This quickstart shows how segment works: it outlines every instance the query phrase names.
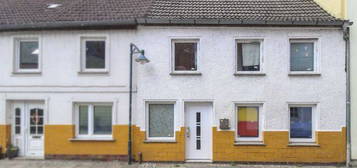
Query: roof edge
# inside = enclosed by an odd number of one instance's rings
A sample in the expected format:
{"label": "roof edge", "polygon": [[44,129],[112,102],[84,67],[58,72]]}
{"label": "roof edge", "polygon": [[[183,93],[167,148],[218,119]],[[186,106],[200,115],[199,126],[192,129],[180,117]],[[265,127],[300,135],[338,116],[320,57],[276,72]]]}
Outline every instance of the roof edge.
{"label": "roof edge", "polygon": [[251,20],[224,19],[158,19],[140,18],[138,19],[125,19],[121,20],[105,21],[75,22],[69,21],[50,23],[21,24],[19,25],[0,25],[0,31],[15,31],[48,30],[75,30],[98,29],[135,29],[139,25],[167,25],[200,26],[215,26],[219,25],[232,26],[289,26],[287,27],[296,26],[313,26],[320,27],[324,26],[335,27],[343,27],[344,24],[350,22],[347,20],[342,20],[327,22],[329,21],[301,21],[297,22],[289,21],[273,21]]}
{"label": "roof edge", "polygon": [[141,18],[136,20],[139,25],[216,25],[249,26],[254,25],[254,26],[258,25],[265,26],[317,26],[319,27],[324,26],[328,26],[341,27],[345,24],[343,23],[349,22],[348,20],[326,21],[274,21],[252,20],[247,20],[227,19],[157,19]]}
{"label": "roof edge", "polygon": [[64,29],[106,29],[115,28],[132,29],[136,27],[137,23],[136,19],[122,19],[124,20],[103,21],[89,21],[91,22],[83,21],[69,21],[50,23],[38,23],[30,24],[8,25],[0,25],[0,31],[13,31],[34,30],[43,30]]}

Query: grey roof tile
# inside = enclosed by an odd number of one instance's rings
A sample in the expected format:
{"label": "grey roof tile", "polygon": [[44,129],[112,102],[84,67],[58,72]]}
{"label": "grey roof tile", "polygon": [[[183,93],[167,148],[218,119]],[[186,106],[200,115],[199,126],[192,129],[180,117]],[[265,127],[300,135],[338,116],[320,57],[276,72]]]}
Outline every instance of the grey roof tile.
{"label": "grey roof tile", "polygon": [[[123,20],[134,20],[128,23],[135,24],[135,19],[140,19],[139,24],[212,24],[216,23],[239,24],[271,23],[271,24],[292,23],[317,23],[328,25],[343,21],[334,17],[324,10],[312,0],[0,0],[0,30],[3,28],[21,26],[34,29],[37,26],[57,28],[63,26],[63,23],[83,23],[83,27],[93,24],[107,26]],[[47,8],[49,4],[61,4],[61,6],[56,8],[51,9]]]}

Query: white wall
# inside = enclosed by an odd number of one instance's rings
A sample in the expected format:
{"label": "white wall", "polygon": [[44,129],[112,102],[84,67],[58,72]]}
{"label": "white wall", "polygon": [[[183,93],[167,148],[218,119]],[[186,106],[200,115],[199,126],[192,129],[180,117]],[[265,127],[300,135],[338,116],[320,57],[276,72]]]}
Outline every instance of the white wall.
{"label": "white wall", "polygon": [[352,152],[352,159],[356,160],[357,158],[357,131],[356,133],[357,127],[357,76],[357,24],[357,12],[355,8],[357,5],[357,1],[355,0],[349,0],[348,3],[348,8],[349,6],[348,13],[348,19],[355,23],[351,27],[351,78],[351,128],[352,126],[351,130]]}
{"label": "white wall", "polygon": [[[277,28],[235,28],[219,27],[213,28],[201,27],[197,28],[187,27],[145,27],[141,26],[136,30],[88,31],[53,31],[0,33],[0,47],[1,55],[0,60],[3,64],[0,68],[0,124],[9,123],[5,118],[6,106],[6,100],[40,99],[46,101],[49,111],[48,124],[72,124],[72,102],[79,101],[118,101],[117,124],[126,124],[128,120],[128,82],[129,43],[133,42],[143,49],[151,62],[144,65],[136,65],[137,71],[138,93],[134,102],[135,117],[133,122],[145,130],[145,115],[144,100],[177,100],[177,121],[176,130],[183,125],[183,99],[193,99],[212,100],[214,104],[215,118],[214,125],[218,126],[218,120],[222,118],[229,118],[234,127],[234,102],[259,101],[264,102],[265,121],[264,130],[288,130],[288,111],[287,102],[318,102],[318,130],[340,130],[345,124],[345,83],[344,60],[344,44],[341,31],[337,29]],[[320,38],[321,76],[288,76],[289,44],[289,37]],[[108,35],[110,47],[110,74],[87,75],[79,74],[79,45],[80,35]],[[20,75],[12,73],[13,47],[12,38],[33,35],[41,37],[43,64],[42,75]],[[170,71],[171,45],[170,38],[192,37],[200,39],[200,58],[199,66],[202,76],[169,76]],[[235,56],[235,38],[253,37],[264,38],[264,65],[266,76],[234,76]]]}
{"label": "white wall", "polygon": [[[129,43],[132,42],[135,30],[108,30],[106,31],[48,31],[26,32],[14,32],[0,33],[0,60],[1,64],[0,69],[0,124],[11,123],[4,118],[7,106],[9,105],[5,103],[11,100],[40,99],[45,101],[48,106],[49,113],[48,118],[48,124],[72,124],[72,103],[78,101],[110,101],[117,102],[117,124],[127,124],[128,118],[128,109],[129,53]],[[107,55],[110,60],[109,70],[109,74],[79,74],[80,66],[80,36],[108,36],[109,53]],[[42,74],[14,74],[13,71],[13,39],[17,37],[27,37],[34,36],[39,38],[42,45],[41,49],[42,63]]]}
{"label": "white wall", "polygon": [[[183,118],[183,99],[194,99],[213,100],[215,107],[215,116],[214,125],[218,126],[219,119],[229,118],[234,127],[234,102],[259,101],[264,102],[265,130],[288,130],[288,102],[318,102],[317,130],[333,130],[340,131],[342,126],[345,126],[345,77],[344,42],[342,36],[342,32],[338,29],[296,28],[233,28],[219,27],[213,28],[201,27],[197,28],[187,27],[142,27],[138,29],[139,45],[146,50],[147,57],[152,61],[148,64],[138,67],[138,78],[137,113],[134,121],[145,131],[145,117],[144,100],[178,100],[177,129],[184,125]],[[319,52],[321,57],[321,76],[288,76],[289,50],[289,39],[294,37],[313,38],[319,38],[320,44]],[[266,76],[234,76],[235,56],[235,38],[264,38],[264,65]],[[170,47],[172,38],[186,38],[184,37],[200,38],[199,68],[203,76],[170,76],[171,69],[170,65],[171,54]]]}

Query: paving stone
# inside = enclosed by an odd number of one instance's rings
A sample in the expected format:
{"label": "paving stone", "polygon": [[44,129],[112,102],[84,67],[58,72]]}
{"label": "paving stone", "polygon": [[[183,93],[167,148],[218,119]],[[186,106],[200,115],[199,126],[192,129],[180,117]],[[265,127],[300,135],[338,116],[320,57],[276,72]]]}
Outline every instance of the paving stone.
{"label": "paving stone", "polygon": [[197,163],[188,163],[184,164],[170,163],[145,163],[141,164],[135,163],[133,165],[129,165],[125,162],[115,161],[78,161],[56,160],[8,160],[0,160],[0,168],[223,168],[282,168],[298,168],[302,167],[307,168],[337,168],[337,167],[341,168],[344,166],[321,166],[299,165],[263,165],[243,164],[245,165],[237,164],[219,164]]}

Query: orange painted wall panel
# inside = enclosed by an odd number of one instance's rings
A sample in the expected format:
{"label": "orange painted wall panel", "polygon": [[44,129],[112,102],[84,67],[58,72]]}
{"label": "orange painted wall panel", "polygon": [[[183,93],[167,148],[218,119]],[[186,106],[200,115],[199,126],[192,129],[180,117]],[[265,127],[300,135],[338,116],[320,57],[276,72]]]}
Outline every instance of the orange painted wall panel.
{"label": "orange painted wall panel", "polygon": [[183,129],[182,127],[180,131],[176,131],[176,142],[146,142],[146,132],[142,131],[141,132],[139,127],[133,127],[133,143],[133,153],[135,160],[139,160],[139,153],[142,153],[143,159],[143,161],[166,161],[181,162],[185,160],[185,134],[184,127]]}
{"label": "orange painted wall panel", "polygon": [[6,150],[7,145],[11,142],[11,126],[9,125],[0,125],[0,146],[2,147],[2,151],[0,151],[0,152],[4,153]]}
{"label": "orange painted wall panel", "polygon": [[213,159],[217,162],[229,162],[233,161],[240,162],[287,162],[310,163],[340,163],[345,162],[346,154],[346,145],[345,140],[346,134],[346,130],[344,127],[341,132],[316,132],[316,137],[318,146],[289,146],[289,135],[288,131],[269,131],[263,133],[265,146],[234,145],[235,136],[234,131],[218,131],[214,126],[213,131]]}
{"label": "orange painted wall panel", "polygon": [[71,141],[69,140],[75,137],[75,125],[45,125],[45,155],[127,155],[128,147],[127,149],[128,135],[128,126],[122,125],[113,125],[113,134],[114,142],[94,141]]}

